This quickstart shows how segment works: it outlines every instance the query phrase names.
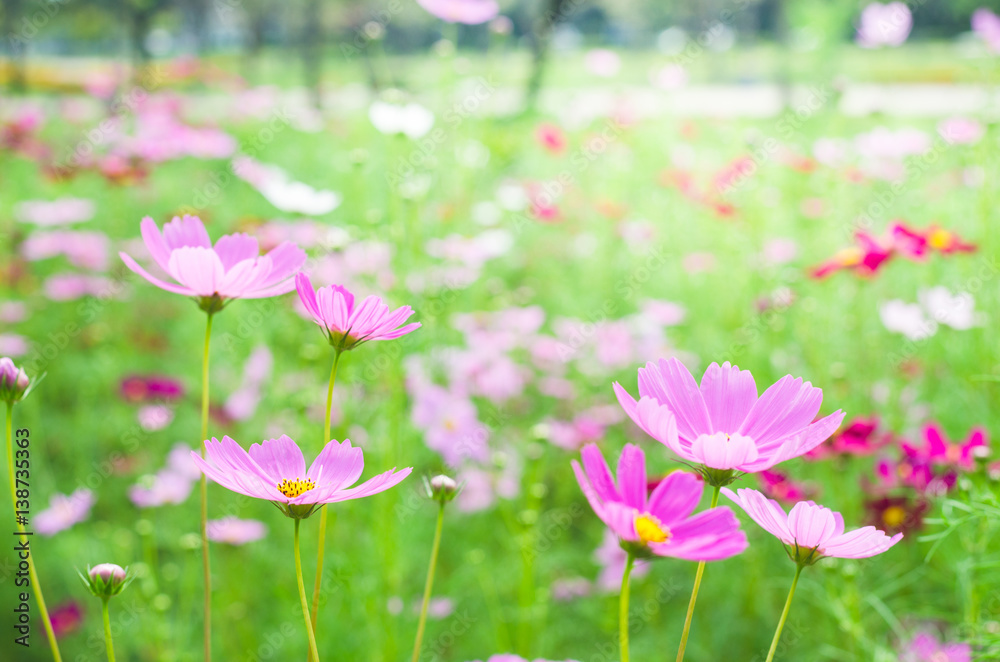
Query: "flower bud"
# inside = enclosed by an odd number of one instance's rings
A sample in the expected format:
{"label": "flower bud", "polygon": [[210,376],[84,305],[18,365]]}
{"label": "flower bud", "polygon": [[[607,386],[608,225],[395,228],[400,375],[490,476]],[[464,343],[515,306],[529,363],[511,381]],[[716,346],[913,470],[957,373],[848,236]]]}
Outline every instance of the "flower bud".
{"label": "flower bud", "polygon": [[118,594],[134,579],[127,570],[115,564],[103,563],[91,568],[89,565],[86,578],[81,573],[81,577],[93,595],[102,599],[106,599]]}
{"label": "flower bud", "polygon": [[430,479],[424,478],[425,489],[429,498],[442,504],[446,503],[454,499],[461,490],[461,486],[456,483],[454,479],[442,474],[439,474]]}
{"label": "flower bud", "polygon": [[26,393],[31,382],[23,369],[17,368],[12,359],[3,356],[0,360],[0,399],[8,403],[12,403],[20,401]]}

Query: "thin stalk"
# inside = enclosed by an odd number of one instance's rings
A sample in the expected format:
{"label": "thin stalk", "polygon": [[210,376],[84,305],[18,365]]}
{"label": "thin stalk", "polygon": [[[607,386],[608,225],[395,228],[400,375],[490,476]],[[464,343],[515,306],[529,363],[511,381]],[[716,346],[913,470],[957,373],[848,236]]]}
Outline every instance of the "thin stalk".
{"label": "thin stalk", "polygon": [[[29,551],[28,560],[29,579],[33,589],[47,638],[49,642],[55,662],[61,662],[62,660],[57,641],[46,606],[42,590],[35,567],[33,555]],[[7,456],[12,503],[16,518],[17,504],[14,462],[12,416],[14,404],[10,401],[7,405],[6,418],[6,436]],[[18,531],[23,542],[28,541],[24,525],[15,519]]]}
{"label": "thin stalk", "polygon": [[781,633],[788,615],[798,580],[804,566],[798,565],[796,571],[790,590],[788,595],[767,657],[765,662],[772,662],[778,645]]}
{"label": "thin stalk", "polygon": [[[679,662],[683,661],[693,616],[693,614],[705,568],[705,561],[700,561],[696,571],[695,581],[689,603],[676,660]],[[721,487],[715,485],[710,508],[715,508],[718,503]]]}
{"label": "thin stalk", "polygon": [[621,662],[629,662],[629,579],[632,569],[634,561],[634,556],[629,552],[623,575],[620,596],[619,623],[620,639]]}
{"label": "thin stalk", "polygon": [[[318,539],[317,568],[313,594],[312,598],[311,617],[311,625],[315,628],[317,622],[324,563],[325,541],[327,533],[328,511],[327,506],[321,507]],[[341,351],[336,351],[328,383],[328,389],[324,422],[324,428],[321,449],[330,441],[331,428],[330,419],[332,407],[332,399]]]}
{"label": "thin stalk", "polygon": [[[207,478],[203,472],[200,481],[200,505],[204,595],[204,656],[205,662],[211,662],[211,580],[209,547],[207,533]],[[205,447],[204,442],[207,437],[208,429],[209,405],[209,351],[213,317],[213,313],[208,313],[203,353],[200,451],[201,457],[205,458]]]}
{"label": "thin stalk", "polygon": [[115,656],[110,624],[108,605],[108,599],[104,598],[102,601],[102,614],[104,626],[104,633],[107,655],[109,662],[115,662]]}
{"label": "thin stalk", "polygon": [[317,648],[314,631],[310,617],[309,608],[304,585],[300,552],[300,525],[301,519],[295,519],[294,540],[294,548],[296,573],[298,588],[304,620],[309,642],[309,654],[311,658],[317,662],[320,660]]}
{"label": "thin stalk", "polygon": [[445,503],[441,502],[439,508],[429,567],[426,579],[421,610],[418,625],[412,657],[412,662],[418,662],[425,627],[429,603],[432,592],[432,588],[442,532]]}

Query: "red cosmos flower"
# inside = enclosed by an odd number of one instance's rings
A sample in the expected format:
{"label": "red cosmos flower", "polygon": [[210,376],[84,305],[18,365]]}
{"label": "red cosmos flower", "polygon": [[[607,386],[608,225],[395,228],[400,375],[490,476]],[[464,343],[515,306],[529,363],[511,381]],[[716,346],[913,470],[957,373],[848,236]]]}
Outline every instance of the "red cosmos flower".
{"label": "red cosmos flower", "polygon": [[814,278],[821,279],[837,271],[848,269],[854,270],[857,275],[866,277],[874,275],[880,267],[897,254],[914,261],[922,261],[933,251],[945,254],[976,251],[976,246],[964,241],[954,233],[937,226],[931,226],[923,231],[909,227],[904,223],[898,221],[892,224],[885,235],[878,237],[862,230],[855,232],[855,245],[841,250],[828,260],[813,268],[809,275]]}
{"label": "red cosmos flower", "polygon": [[78,602],[72,601],[56,606],[50,613],[51,624],[56,637],[61,638],[66,636],[78,629],[83,620],[83,612]]}
{"label": "red cosmos flower", "polygon": [[923,522],[923,517],[930,505],[923,499],[906,496],[894,496],[865,501],[865,507],[868,513],[868,524],[884,530],[887,534],[903,533],[907,535],[912,531],[921,529]]}
{"label": "red cosmos flower", "polygon": [[179,399],[184,393],[183,385],[177,380],[166,376],[154,375],[141,376],[137,375],[130,375],[122,380],[120,388],[121,397],[129,402],[143,402],[173,400]]}
{"label": "red cosmos flower", "polygon": [[794,503],[812,498],[816,492],[815,488],[802,482],[793,481],[786,473],[773,470],[765,470],[757,474],[761,483],[761,491],[768,497],[782,502]]}

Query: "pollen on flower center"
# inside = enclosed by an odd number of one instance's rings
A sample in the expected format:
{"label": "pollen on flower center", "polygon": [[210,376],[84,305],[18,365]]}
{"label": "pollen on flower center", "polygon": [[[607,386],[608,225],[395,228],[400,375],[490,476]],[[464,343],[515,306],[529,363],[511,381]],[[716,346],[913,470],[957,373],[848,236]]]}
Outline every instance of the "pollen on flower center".
{"label": "pollen on flower center", "polygon": [[907,515],[906,511],[900,506],[891,506],[885,510],[882,517],[886,525],[890,527],[898,527],[905,522]]}
{"label": "pollen on flower center", "polygon": [[644,543],[661,543],[667,541],[671,536],[669,530],[662,525],[658,519],[647,513],[636,518],[635,523],[635,530],[640,539]]}
{"label": "pollen on flower center", "polygon": [[284,479],[277,485],[277,489],[288,498],[294,498],[314,488],[315,484],[313,480],[307,478],[305,479],[293,479],[295,480]]}

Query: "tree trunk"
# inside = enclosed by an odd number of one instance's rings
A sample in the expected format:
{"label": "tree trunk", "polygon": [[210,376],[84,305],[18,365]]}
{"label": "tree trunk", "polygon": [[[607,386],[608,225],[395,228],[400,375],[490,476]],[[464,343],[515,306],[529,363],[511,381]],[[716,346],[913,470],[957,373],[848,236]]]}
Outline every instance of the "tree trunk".
{"label": "tree trunk", "polygon": [[545,66],[547,62],[553,29],[562,20],[566,18],[570,6],[567,0],[545,0],[544,11],[534,24],[531,43],[533,54],[532,72],[526,88],[526,112],[533,110],[542,85]]}
{"label": "tree trunk", "polygon": [[320,83],[322,63],[322,36],[321,13],[321,0],[306,0],[305,9],[305,23],[303,31],[302,49],[305,80],[306,85],[311,91],[313,103],[317,109],[321,104],[321,87]]}

